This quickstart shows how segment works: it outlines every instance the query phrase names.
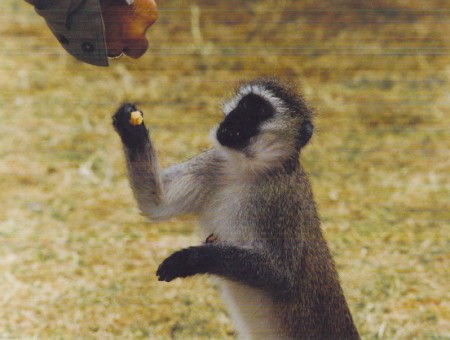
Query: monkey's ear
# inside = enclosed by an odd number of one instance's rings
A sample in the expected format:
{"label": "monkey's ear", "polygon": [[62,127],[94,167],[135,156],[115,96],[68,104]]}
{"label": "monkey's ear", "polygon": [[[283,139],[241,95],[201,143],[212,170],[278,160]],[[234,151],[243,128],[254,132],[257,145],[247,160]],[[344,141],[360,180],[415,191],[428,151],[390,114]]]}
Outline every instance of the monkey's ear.
{"label": "monkey's ear", "polygon": [[297,136],[296,145],[299,149],[306,145],[312,136],[314,128],[313,124],[309,121],[304,121],[298,130]]}

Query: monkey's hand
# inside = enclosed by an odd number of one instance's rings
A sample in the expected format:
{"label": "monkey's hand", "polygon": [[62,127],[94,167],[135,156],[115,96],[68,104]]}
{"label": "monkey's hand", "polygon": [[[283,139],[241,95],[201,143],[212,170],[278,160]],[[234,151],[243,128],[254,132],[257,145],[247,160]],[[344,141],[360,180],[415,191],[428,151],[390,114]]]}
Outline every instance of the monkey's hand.
{"label": "monkey's hand", "polygon": [[130,150],[143,149],[149,141],[148,131],[139,112],[142,116],[142,112],[138,110],[134,104],[128,103],[124,103],[113,116],[113,126],[121,138],[124,145]]}
{"label": "monkey's hand", "polygon": [[276,264],[270,260],[261,252],[257,249],[253,249],[224,244],[219,242],[205,244],[201,246],[186,248],[173,254],[163,261],[159,267],[156,274],[159,280],[169,282],[178,277],[182,278],[198,274],[203,274],[207,273],[216,275],[254,287],[264,289],[273,292],[278,295],[283,295],[287,294],[293,290],[286,275],[281,272]]}
{"label": "monkey's hand", "polygon": [[157,271],[158,280],[161,281],[169,282],[176,278],[182,278],[194,275],[208,272],[210,263],[208,253],[204,248],[208,246],[198,246],[183,249],[172,254],[161,263]]}

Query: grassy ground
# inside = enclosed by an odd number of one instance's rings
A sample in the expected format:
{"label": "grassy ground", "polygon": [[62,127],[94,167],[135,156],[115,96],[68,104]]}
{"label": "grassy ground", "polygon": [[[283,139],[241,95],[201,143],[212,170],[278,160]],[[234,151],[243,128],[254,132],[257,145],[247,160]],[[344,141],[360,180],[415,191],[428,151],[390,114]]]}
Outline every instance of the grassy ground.
{"label": "grassy ground", "polygon": [[450,4],[446,0],[420,1],[279,1],[275,7],[270,1],[160,1],[160,20],[150,33],[151,49],[140,61],[122,60],[103,70],[76,62],[62,51],[42,22],[23,1],[5,0],[1,1],[0,132],[0,338],[235,338],[234,330],[214,284],[205,276],[164,284],[156,281],[154,271],[162,259],[176,249],[198,243],[193,218],[180,218],[167,223],[150,224],[139,215],[128,186],[119,140],[111,128],[110,116],[122,100],[138,101],[144,110],[163,166],[186,159],[209,146],[208,131],[219,121],[221,100],[236,80],[274,74],[300,83],[307,97],[318,112],[315,137],[302,156],[311,176],[327,239],[334,254],[345,292],[358,327],[364,339],[441,339],[450,337],[449,193],[450,53]]}

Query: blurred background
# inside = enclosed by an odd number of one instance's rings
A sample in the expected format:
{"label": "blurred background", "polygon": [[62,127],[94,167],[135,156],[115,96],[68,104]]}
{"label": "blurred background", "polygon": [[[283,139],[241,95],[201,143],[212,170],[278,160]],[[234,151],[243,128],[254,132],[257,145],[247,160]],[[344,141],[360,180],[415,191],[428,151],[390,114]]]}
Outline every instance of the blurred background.
{"label": "blurred background", "polygon": [[448,339],[450,335],[450,231],[449,197],[450,141],[450,2],[446,0],[314,0],[253,1],[160,0],[158,21],[148,32],[151,48],[144,57],[136,61],[124,57],[107,68],[98,68],[77,62],[61,48],[44,23],[23,0],[1,0],[0,13],[0,338],[83,338],[234,339],[236,334],[214,284],[209,278],[200,276],[167,284],[156,281],[155,268],[172,251],[201,242],[194,232],[197,221],[189,216],[163,223],[149,224],[139,213],[128,185],[120,143],[111,126],[111,115],[122,101],[137,101],[143,110],[163,167],[184,160],[209,147],[208,133],[221,118],[220,103],[237,81],[263,75],[275,75],[298,83],[317,113],[315,135],[301,157],[311,177],[325,234],[335,258],[342,284],[357,326],[364,339]]}

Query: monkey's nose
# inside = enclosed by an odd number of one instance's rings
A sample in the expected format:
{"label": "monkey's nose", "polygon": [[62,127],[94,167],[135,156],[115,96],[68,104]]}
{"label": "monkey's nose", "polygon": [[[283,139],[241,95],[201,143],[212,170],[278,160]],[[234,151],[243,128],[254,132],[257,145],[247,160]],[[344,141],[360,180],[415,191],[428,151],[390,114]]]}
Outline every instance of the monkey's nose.
{"label": "monkey's nose", "polygon": [[240,149],[244,147],[248,144],[248,139],[242,131],[238,127],[232,128],[225,126],[221,125],[217,131],[216,136],[219,143],[224,146],[236,149]]}

